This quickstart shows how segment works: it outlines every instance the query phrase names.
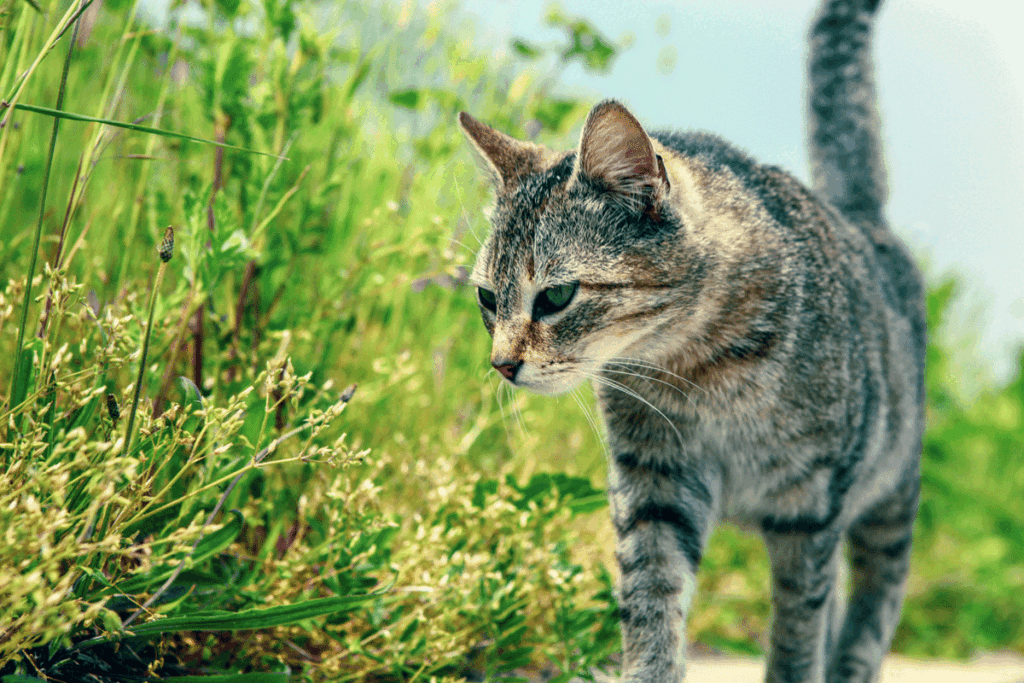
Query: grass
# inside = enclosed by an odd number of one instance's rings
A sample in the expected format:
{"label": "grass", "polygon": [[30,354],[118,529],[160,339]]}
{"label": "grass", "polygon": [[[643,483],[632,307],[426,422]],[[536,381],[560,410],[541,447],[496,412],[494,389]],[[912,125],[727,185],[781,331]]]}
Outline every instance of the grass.
{"label": "grass", "polygon": [[[606,662],[618,639],[600,436],[577,403],[503,392],[486,363],[490,343],[463,279],[484,230],[485,191],[453,120],[461,107],[518,135],[564,144],[590,103],[557,95],[557,73],[569,59],[604,69],[616,50],[584,21],[552,12],[548,20],[565,31],[567,49],[518,45],[513,61],[497,62],[438,6],[424,14],[410,3],[380,11],[351,1],[327,8],[284,0],[250,4],[218,0],[163,32],[145,27],[124,0],[86,9],[76,27],[77,4],[0,0],[0,98],[26,107],[0,109],[0,355],[0,453],[0,676],[117,679],[108,669],[168,678],[222,674],[233,680],[440,680],[482,670],[488,678],[547,667],[565,679]],[[924,497],[910,597],[895,647],[906,653],[963,657],[978,649],[1024,649],[1021,491],[1024,487],[1016,461],[1024,445],[1024,386],[1020,377],[967,403],[958,396],[940,333],[931,347]],[[759,541],[727,526],[716,533],[704,565],[690,633],[713,648],[760,652],[768,614],[766,561]],[[929,300],[935,330],[955,286],[939,282]],[[157,252],[169,224],[174,230],[174,258],[164,262]],[[64,102],[57,100],[67,55]],[[60,109],[89,119],[56,118]]]}

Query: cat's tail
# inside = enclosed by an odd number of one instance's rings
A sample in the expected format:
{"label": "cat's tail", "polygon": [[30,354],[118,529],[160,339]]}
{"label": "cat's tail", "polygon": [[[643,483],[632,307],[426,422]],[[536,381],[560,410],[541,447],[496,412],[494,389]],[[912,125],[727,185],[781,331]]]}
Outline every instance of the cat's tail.
{"label": "cat's tail", "polygon": [[879,222],[885,221],[882,214],[887,195],[886,173],[883,160],[870,45],[875,12],[881,0],[824,0],[812,24],[810,35],[809,80],[809,130],[813,188],[849,217]]}

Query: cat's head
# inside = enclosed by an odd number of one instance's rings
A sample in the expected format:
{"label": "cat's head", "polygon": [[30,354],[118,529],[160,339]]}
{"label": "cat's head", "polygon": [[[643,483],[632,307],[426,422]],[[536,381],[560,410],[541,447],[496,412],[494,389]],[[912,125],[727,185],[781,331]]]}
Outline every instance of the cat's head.
{"label": "cat's head", "polygon": [[589,114],[576,152],[560,153],[504,135],[462,112],[459,122],[492,177],[496,198],[489,216],[493,228],[481,249],[471,277],[485,326],[493,338],[491,363],[510,383],[546,395],[570,390],[592,376],[608,361],[637,353],[637,345],[650,344],[653,333],[679,316],[681,299],[693,295],[700,266],[686,248],[685,221],[669,198],[672,183],[658,146],[623,105],[611,100],[598,104]]}

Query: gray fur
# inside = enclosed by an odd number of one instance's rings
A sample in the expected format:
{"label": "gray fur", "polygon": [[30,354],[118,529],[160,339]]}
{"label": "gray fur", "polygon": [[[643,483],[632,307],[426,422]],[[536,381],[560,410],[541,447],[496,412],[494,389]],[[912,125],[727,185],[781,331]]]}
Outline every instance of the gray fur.
{"label": "gray fur", "polygon": [[[763,534],[773,570],[773,616],[768,681],[873,681],[897,623],[908,569],[911,532],[917,504],[924,393],[925,318],[922,282],[913,261],[883,220],[884,182],[866,47],[875,3],[828,0],[815,22],[812,34],[812,135],[817,195],[779,168],[763,166],[711,134],[646,134],[623,105],[606,100],[591,111],[576,153],[560,154],[500,135],[463,113],[460,122],[496,181],[493,227],[473,271],[485,325],[494,339],[491,362],[512,384],[542,393],[560,393],[590,379],[596,387],[610,447],[609,492],[621,574],[620,603],[624,650],[624,681],[651,683],[678,682],[685,674],[685,622],[703,549],[716,522],[727,518]],[[852,593],[847,607],[836,582],[845,541],[852,566]],[[574,295],[564,307],[540,306],[551,288],[572,284]]]}
{"label": "gray fur", "polygon": [[877,221],[882,219],[882,210],[888,193],[878,130],[879,126],[870,49],[871,25],[878,0],[831,0],[824,3],[812,24],[810,36],[811,51],[809,69],[810,93],[808,105],[813,188],[846,214]]}

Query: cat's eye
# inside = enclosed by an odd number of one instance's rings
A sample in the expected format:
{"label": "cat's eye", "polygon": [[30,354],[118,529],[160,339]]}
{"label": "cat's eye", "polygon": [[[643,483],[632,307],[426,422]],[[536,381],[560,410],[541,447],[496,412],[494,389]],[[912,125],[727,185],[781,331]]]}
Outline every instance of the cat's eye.
{"label": "cat's eye", "polygon": [[496,298],[494,292],[481,287],[477,287],[478,299],[481,305],[492,312],[496,312]]}
{"label": "cat's eye", "polygon": [[533,316],[536,319],[559,311],[563,309],[572,301],[577,289],[577,283],[559,285],[546,289],[540,292],[535,300]]}

